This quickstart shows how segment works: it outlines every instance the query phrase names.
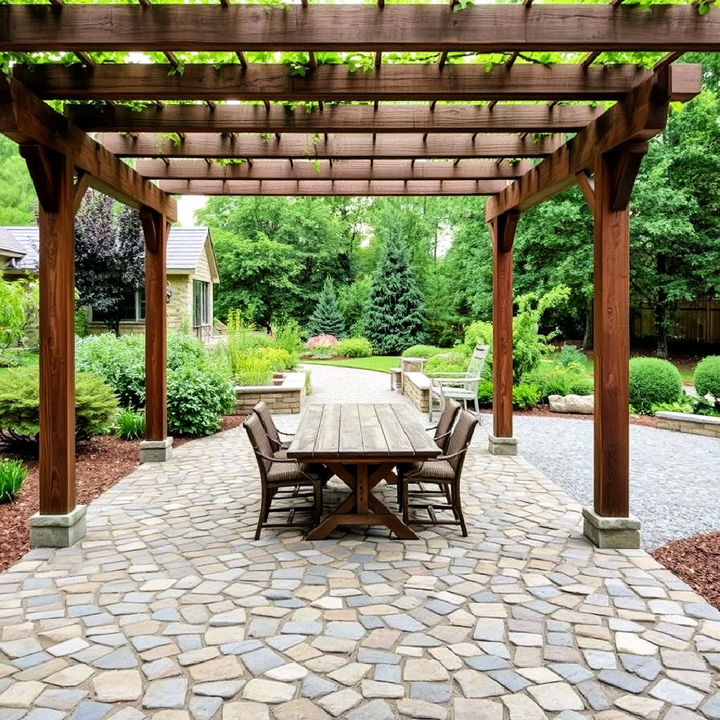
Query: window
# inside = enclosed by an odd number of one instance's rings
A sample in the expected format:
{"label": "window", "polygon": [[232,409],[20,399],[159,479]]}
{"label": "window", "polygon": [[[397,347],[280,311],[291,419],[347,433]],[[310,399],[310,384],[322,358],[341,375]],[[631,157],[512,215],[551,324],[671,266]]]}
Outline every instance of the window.
{"label": "window", "polygon": [[209,325],[209,283],[201,281],[193,280],[193,327],[197,328],[205,325]]}
{"label": "window", "polygon": [[[142,322],[145,318],[145,304],[144,289],[129,290],[123,299],[120,308],[120,322]],[[107,312],[92,307],[92,322],[102,322],[110,318]]]}

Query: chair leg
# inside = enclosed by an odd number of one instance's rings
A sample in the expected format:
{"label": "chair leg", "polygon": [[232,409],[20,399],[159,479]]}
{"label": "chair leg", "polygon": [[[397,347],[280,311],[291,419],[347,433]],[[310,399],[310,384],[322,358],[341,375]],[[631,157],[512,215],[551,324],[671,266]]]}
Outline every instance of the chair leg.
{"label": "chair leg", "polygon": [[269,513],[270,502],[264,485],[262,486],[261,505],[254,539],[259,540],[263,525],[266,520]]}
{"label": "chair leg", "polygon": [[398,475],[396,484],[396,488],[397,502],[399,510],[402,510],[403,504],[403,495],[402,491],[403,481],[403,476],[401,472],[398,472]]}
{"label": "chair leg", "polygon": [[319,524],[322,513],[323,501],[323,484],[321,481],[314,484],[314,503],[313,526],[315,528]]}
{"label": "chair leg", "polygon": [[464,517],[462,510],[460,497],[459,484],[457,482],[452,484],[452,501],[451,503],[453,512],[460,525],[463,537],[467,537],[468,534]]}

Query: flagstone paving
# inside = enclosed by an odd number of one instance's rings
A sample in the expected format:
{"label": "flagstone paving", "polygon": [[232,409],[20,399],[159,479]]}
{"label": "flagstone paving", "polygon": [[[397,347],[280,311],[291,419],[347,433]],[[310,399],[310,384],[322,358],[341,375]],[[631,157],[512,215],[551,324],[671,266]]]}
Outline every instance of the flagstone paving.
{"label": "flagstone paving", "polygon": [[[171,462],[141,466],[89,506],[87,538],[70,550],[33,550],[0,577],[0,720],[278,720],[427,718],[440,720],[629,719],[683,720],[720,717],[720,614],[642,551],[596,551],[580,536],[580,507],[523,458],[490,457],[479,432],[466,463],[463,498],[471,537],[463,538],[452,527],[424,530],[419,541],[389,540],[385,532],[348,531],[322,542],[304,542],[297,531],[264,531],[260,542],[252,539],[259,502],[257,470],[242,428],[179,447]],[[333,481],[330,496],[342,491]]]}

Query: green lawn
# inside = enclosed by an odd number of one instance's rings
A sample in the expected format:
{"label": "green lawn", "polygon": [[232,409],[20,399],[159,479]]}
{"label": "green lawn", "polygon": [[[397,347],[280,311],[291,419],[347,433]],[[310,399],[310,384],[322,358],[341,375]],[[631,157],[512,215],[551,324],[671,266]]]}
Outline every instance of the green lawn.
{"label": "green lawn", "polygon": [[339,360],[304,360],[303,363],[312,364],[329,365],[350,368],[368,370],[372,370],[385,373],[389,373],[391,368],[400,366],[400,358],[396,356],[373,356],[365,358],[351,358]]}
{"label": "green lawn", "polygon": [[[37,365],[39,361],[38,353],[28,351],[23,353],[23,366],[28,366]],[[9,370],[7,368],[0,367],[0,377]]]}

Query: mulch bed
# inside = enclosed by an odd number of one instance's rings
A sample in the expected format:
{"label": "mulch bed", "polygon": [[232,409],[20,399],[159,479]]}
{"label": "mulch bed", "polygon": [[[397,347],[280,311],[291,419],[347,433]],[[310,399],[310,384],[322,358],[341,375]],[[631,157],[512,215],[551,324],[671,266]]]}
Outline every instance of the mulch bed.
{"label": "mulch bed", "polygon": [[651,552],[652,556],[688,584],[710,604],[720,609],[720,530],[711,533],[694,536],[671,542]]}
{"label": "mulch bed", "polygon": [[[139,464],[137,441],[124,441],[113,435],[95,437],[78,447],[76,459],[76,491],[78,504],[88,504],[136,468]],[[28,470],[28,477],[18,497],[11,503],[0,504],[0,572],[17,562],[29,549],[29,537],[28,518],[39,510],[39,478],[37,460],[24,460]],[[222,431],[240,426],[244,418],[240,416],[226,416],[222,422]],[[181,446],[194,438],[174,438],[174,446]],[[11,453],[0,453],[0,457],[17,457]]]}
{"label": "mulch bed", "polygon": [[[565,413],[551,412],[548,406],[544,405],[528,410],[513,410],[514,415],[557,418],[564,418],[591,421],[594,419],[594,415],[590,415],[575,413]],[[654,416],[630,415],[630,424],[634,425],[650,427],[657,427],[659,421]],[[490,410],[482,410],[483,413],[491,414]]]}

